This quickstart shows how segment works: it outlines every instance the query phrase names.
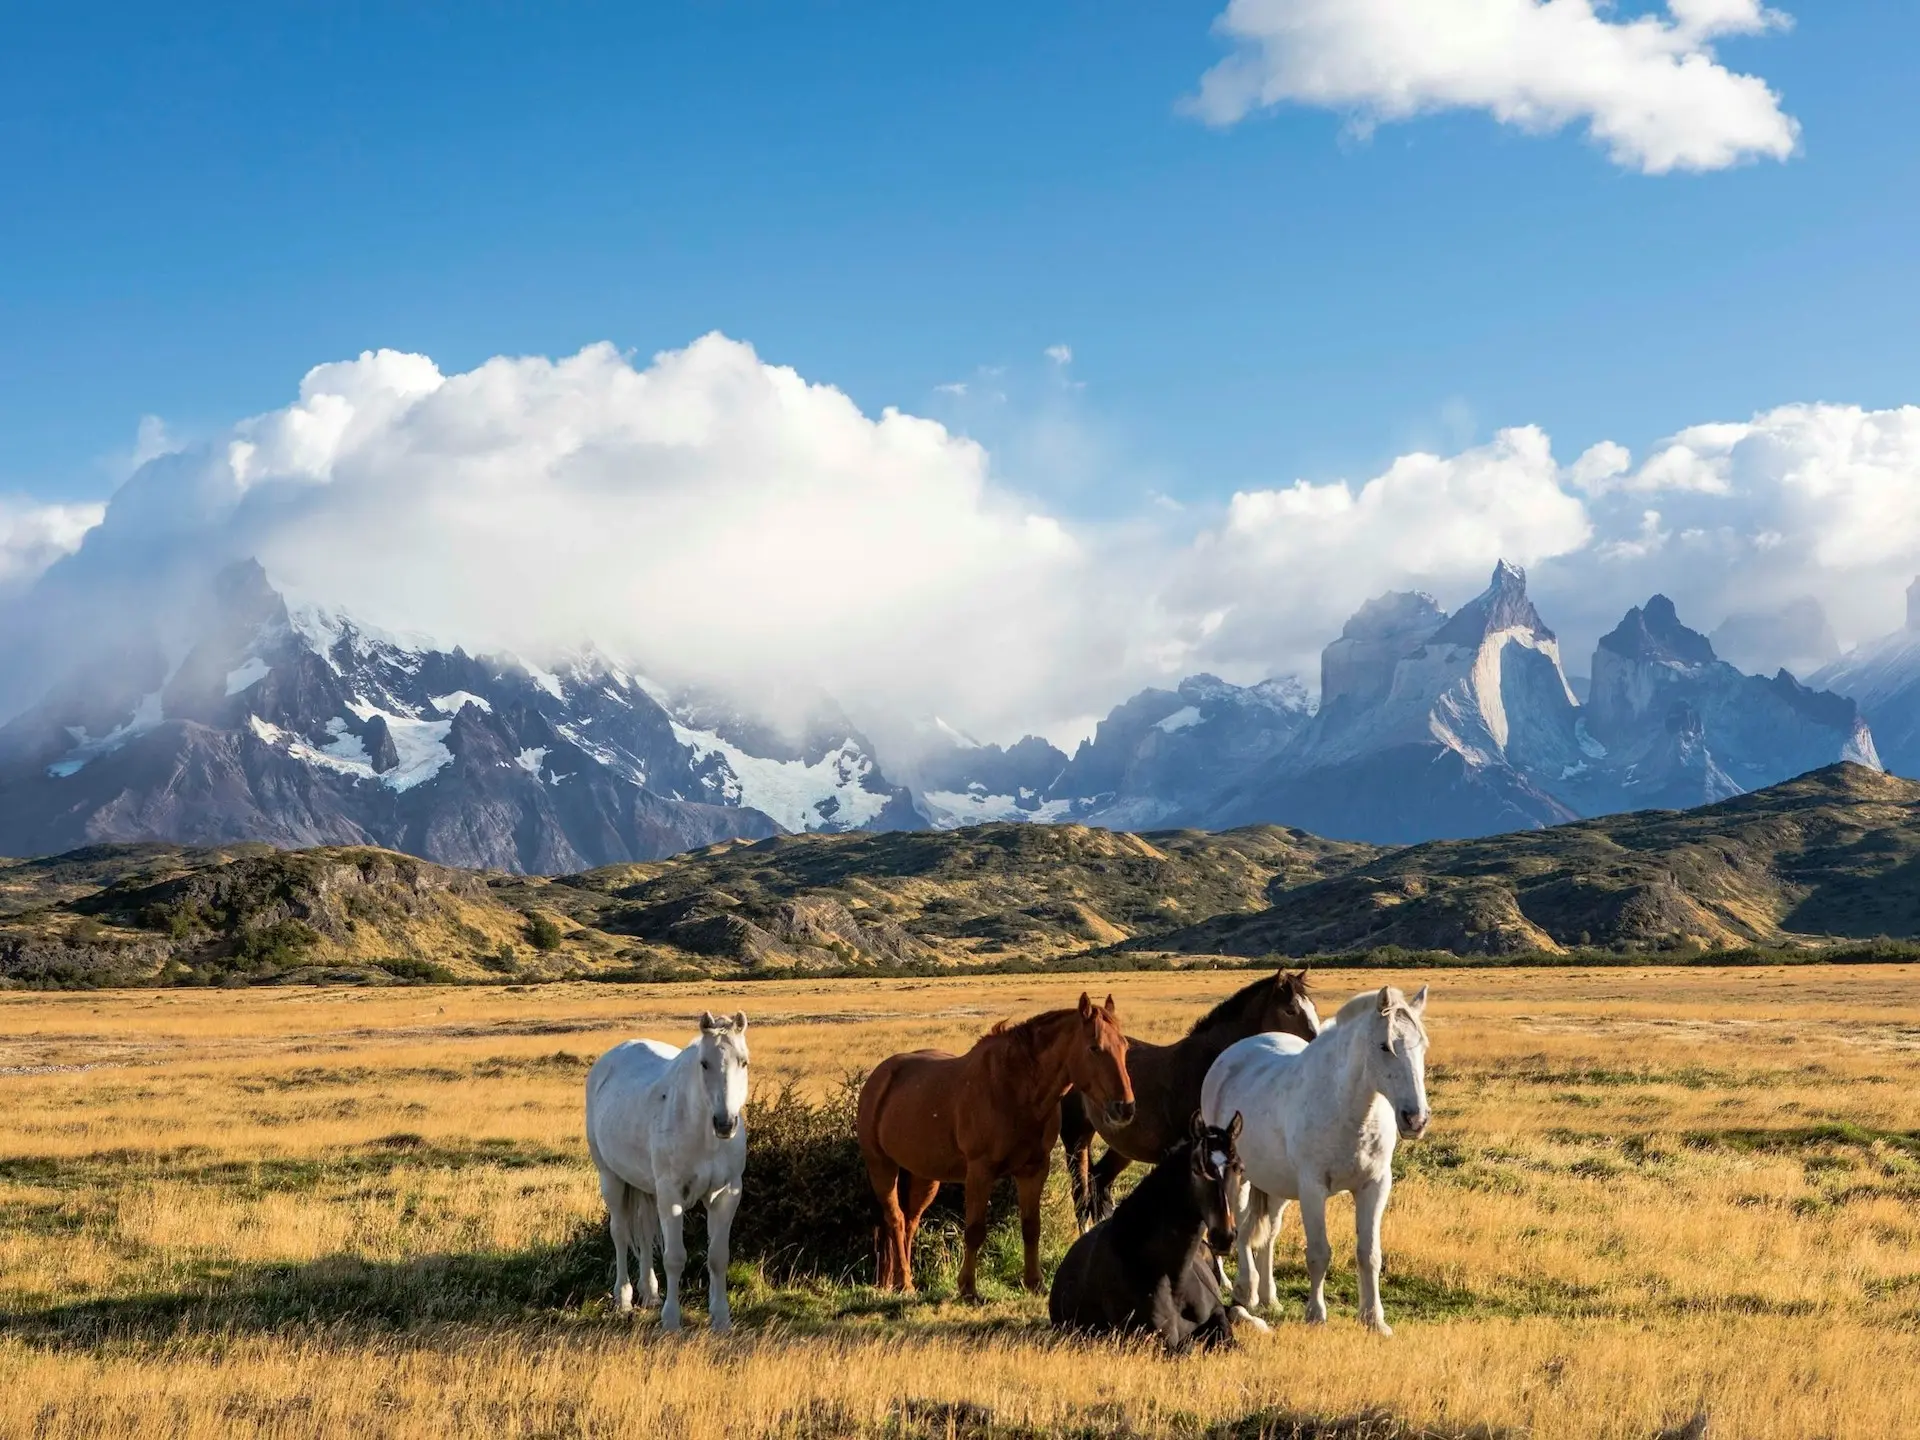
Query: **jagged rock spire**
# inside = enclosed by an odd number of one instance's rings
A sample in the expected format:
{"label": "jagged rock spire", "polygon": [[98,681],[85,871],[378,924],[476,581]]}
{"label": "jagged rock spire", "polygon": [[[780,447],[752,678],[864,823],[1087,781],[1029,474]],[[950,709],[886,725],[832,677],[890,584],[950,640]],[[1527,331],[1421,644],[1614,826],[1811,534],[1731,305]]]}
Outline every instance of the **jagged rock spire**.
{"label": "jagged rock spire", "polygon": [[1515,629],[1527,630],[1540,640],[1554,640],[1554,634],[1544,623],[1527,594],[1525,571],[1501,559],[1495,566],[1487,589],[1453,615],[1432,637],[1434,643],[1476,645],[1488,634]]}
{"label": "jagged rock spire", "polygon": [[1679,618],[1673,602],[1663,594],[1655,594],[1641,607],[1630,609],[1617,627],[1600,639],[1598,648],[1629,659],[1665,661],[1687,665],[1713,664],[1717,657],[1707,637],[1685,625]]}

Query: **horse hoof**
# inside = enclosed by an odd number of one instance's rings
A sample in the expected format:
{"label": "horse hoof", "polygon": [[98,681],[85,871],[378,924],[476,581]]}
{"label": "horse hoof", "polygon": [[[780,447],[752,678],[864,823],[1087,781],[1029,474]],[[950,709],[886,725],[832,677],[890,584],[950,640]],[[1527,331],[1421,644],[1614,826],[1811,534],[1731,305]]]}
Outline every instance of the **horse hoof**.
{"label": "horse hoof", "polygon": [[1236,1322],[1247,1325],[1257,1333],[1265,1334],[1271,1332],[1272,1326],[1243,1306],[1235,1305],[1231,1311]]}
{"label": "horse hoof", "polygon": [[1384,1338],[1389,1338],[1393,1335],[1393,1331],[1383,1317],[1372,1317],[1363,1322],[1364,1328],[1373,1333]]}

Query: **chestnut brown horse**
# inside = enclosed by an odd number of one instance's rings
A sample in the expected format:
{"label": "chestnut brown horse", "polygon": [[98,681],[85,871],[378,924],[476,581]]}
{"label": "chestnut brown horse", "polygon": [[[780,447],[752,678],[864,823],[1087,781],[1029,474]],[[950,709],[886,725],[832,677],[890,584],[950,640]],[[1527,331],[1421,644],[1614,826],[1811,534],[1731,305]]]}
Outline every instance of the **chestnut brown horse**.
{"label": "chestnut brown horse", "polygon": [[[1061,1102],[1061,1130],[1078,1221],[1083,1230],[1111,1213],[1113,1181],[1131,1162],[1158,1163],[1187,1137],[1190,1118],[1199,1107],[1202,1084],[1213,1061],[1232,1043],[1259,1033],[1276,1031],[1312,1041],[1320,1024],[1307,992],[1306,972],[1281,971],[1239,989],[1195,1022],[1184,1039],[1166,1046],[1128,1038],[1128,1067],[1138,1105],[1129,1124],[1114,1124],[1110,1116],[1089,1112],[1078,1094],[1068,1094]],[[1089,1167],[1092,1140],[1097,1132],[1108,1145],[1099,1162]]]}
{"label": "chestnut brown horse", "polygon": [[921,1219],[941,1184],[965,1182],[966,1220],[959,1292],[964,1300],[976,1297],[976,1260],[985,1235],[992,1185],[1008,1174],[1016,1181],[1025,1253],[1025,1285],[1034,1292],[1043,1288],[1039,1264],[1040,1200],[1058,1131],[1061,1098],[1070,1088],[1084,1095],[1104,1119],[1123,1124],[1135,1106],[1126,1060],[1127,1045],[1111,996],[1099,1007],[1083,992],[1077,1008],[1045,1012],[1020,1023],[999,1023],[962,1057],[930,1050],[893,1055],[876,1067],[864,1083],[858,1102],[858,1140],[881,1211],[877,1284],[911,1292],[911,1249]]}

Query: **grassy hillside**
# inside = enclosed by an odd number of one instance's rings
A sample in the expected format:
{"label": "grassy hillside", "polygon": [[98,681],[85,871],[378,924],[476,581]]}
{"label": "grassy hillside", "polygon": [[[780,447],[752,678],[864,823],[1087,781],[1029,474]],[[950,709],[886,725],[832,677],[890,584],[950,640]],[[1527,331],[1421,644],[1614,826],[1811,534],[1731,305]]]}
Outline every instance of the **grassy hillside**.
{"label": "grassy hillside", "polygon": [[1435,842],[1386,853],[1335,877],[1273,890],[1269,907],[1254,914],[1215,917],[1150,944],[1166,951],[1242,955],[1335,953],[1393,946],[1487,955],[1564,951],[1584,947],[1653,950],[1855,938],[1920,936],[1920,784],[1842,764],[1722,804],[1684,812],[1640,812],[1478,840]]}
{"label": "grassy hillside", "polygon": [[994,825],[956,832],[791,836],[721,845],[666,861],[548,879],[470,873],[375,849],[100,847],[46,860],[0,863],[0,984],[83,985],[328,980],[647,978],[909,970],[1069,961],[1097,955],[1239,956],[1332,954],[1394,948],[1494,957],[1594,949],[1637,952],[1920,935],[1920,784],[1842,765],[1718,806],[1687,812],[1645,812],[1478,840],[1431,843],[1390,852],[1276,827],[1131,835],[1073,826]]}
{"label": "grassy hillside", "polygon": [[1209,917],[1259,910],[1273,887],[1304,884],[1375,856],[1372,847],[1332,842],[1273,826],[1212,835],[1180,831],[1141,837],[1072,826],[997,825],[953,833],[805,836],[723,845],[665,861],[551,879],[475,874],[371,848],[194,850],[160,846],[101,847],[49,860],[0,864],[0,983],[74,985],[347,979],[370,980],[670,976],[917,968],[1019,959],[1040,962],[1177,931]]}

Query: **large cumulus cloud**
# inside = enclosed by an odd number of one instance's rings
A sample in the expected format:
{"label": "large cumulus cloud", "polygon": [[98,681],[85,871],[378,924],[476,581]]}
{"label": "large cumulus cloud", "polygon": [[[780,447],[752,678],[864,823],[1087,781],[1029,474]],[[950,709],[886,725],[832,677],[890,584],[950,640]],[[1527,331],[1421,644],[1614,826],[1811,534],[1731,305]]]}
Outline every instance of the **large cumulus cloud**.
{"label": "large cumulus cloud", "polygon": [[[665,678],[721,682],[773,707],[825,689],[867,713],[943,717],[999,739],[1037,728],[1062,737],[1137,687],[1208,668],[1242,681],[1295,670],[1313,678],[1318,650],[1362,600],[1389,588],[1426,588],[1451,607],[1476,593],[1497,558],[1523,563],[1574,670],[1627,606],[1663,589],[1701,629],[1808,594],[1826,604],[1843,639],[1864,639],[1899,624],[1902,589],[1920,566],[1920,410],[1803,405],[1689,429],[1637,456],[1613,442],[1562,457],[1540,429],[1518,426],[1454,455],[1404,455],[1374,475],[1287,482],[1171,512],[1155,506],[1101,527],[1060,517],[1008,486],[983,447],[937,423],[895,411],[866,415],[848,398],[717,334],[641,363],[601,345],[562,359],[504,358],[449,376],[424,357],[382,351],[310,371],[288,407],[243,421],[209,442],[148,460],[119,491],[83,544],[0,614],[0,639],[58,636],[52,655],[13,650],[6,709],[22,705],[73,645],[225,559],[255,554],[281,586],[392,628],[543,659],[590,640]],[[72,547],[99,511],[22,505],[0,510],[0,548],[16,584]]]}

